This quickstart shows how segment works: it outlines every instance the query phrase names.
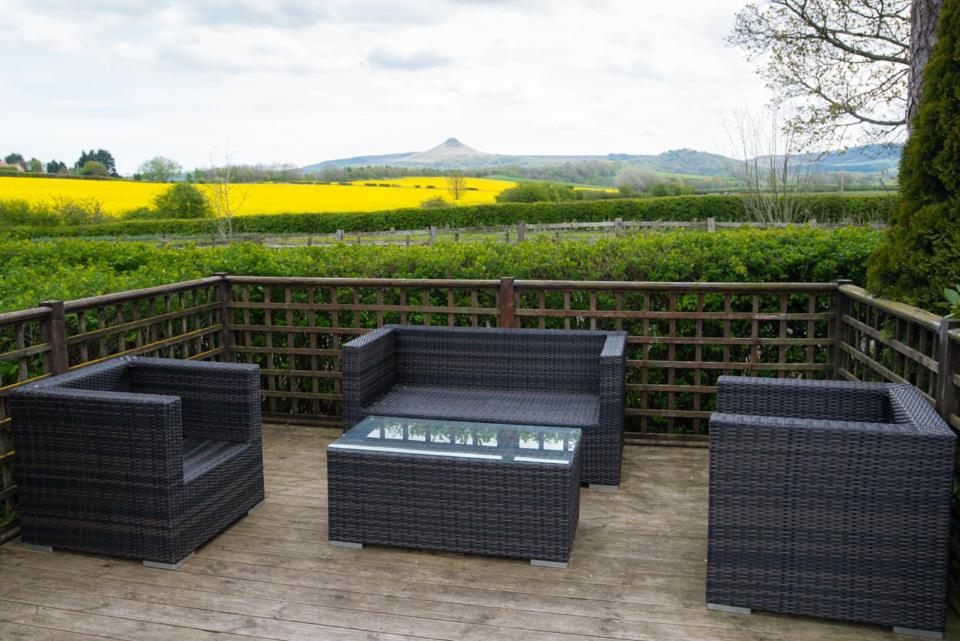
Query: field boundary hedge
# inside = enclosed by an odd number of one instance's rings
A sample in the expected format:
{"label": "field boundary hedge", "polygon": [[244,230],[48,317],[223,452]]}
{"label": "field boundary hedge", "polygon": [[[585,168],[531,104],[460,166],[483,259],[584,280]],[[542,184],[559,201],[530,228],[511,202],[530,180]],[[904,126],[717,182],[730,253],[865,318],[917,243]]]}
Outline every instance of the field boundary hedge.
{"label": "field boundary hedge", "polygon": [[[320,234],[337,232],[405,230],[423,229],[431,226],[461,228],[512,225],[522,220],[531,224],[610,221],[620,218],[626,221],[699,221],[711,217],[720,222],[747,221],[748,217],[741,196],[702,195],[640,199],[619,199],[549,203],[498,203],[436,209],[410,208],[370,212],[281,214],[240,216],[233,219],[233,231],[240,234]],[[50,227],[28,226],[10,227],[0,232],[9,238],[20,239],[59,237],[108,237],[161,235],[210,236],[216,234],[216,222],[211,219],[167,219],[163,220],[133,220],[77,226]],[[897,205],[898,196],[828,195],[802,196],[797,218],[793,222],[804,223],[812,219],[825,223],[870,223],[886,221]]]}

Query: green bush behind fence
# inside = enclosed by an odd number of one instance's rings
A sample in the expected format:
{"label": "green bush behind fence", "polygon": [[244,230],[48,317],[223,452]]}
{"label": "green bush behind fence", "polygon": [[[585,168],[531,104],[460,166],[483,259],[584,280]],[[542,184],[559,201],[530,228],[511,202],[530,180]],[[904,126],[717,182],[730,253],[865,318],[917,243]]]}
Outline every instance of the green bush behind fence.
{"label": "green bush behind fence", "polygon": [[498,278],[506,275],[524,279],[661,281],[825,282],[847,277],[862,284],[867,256],[881,243],[885,232],[870,228],[815,229],[800,227],[774,230],[744,229],[722,230],[717,233],[671,231],[606,239],[593,243],[539,240],[516,244],[493,243],[439,243],[432,247],[332,245],[274,250],[251,242],[219,247],[162,247],[147,243],[120,243],[66,239],[40,243],[0,241],[0,312],[27,308],[47,299],[70,299],[185,280],[223,271],[241,275],[414,278]]}

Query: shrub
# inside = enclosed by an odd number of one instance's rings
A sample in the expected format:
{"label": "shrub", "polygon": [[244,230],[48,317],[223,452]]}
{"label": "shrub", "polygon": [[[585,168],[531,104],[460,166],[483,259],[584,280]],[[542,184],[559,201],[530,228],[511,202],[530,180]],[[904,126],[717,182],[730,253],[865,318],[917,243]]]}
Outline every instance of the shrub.
{"label": "shrub", "polygon": [[0,241],[0,311],[30,307],[45,299],[68,299],[195,278],[222,271],[246,275],[429,278],[494,278],[504,276],[532,279],[695,281],[758,281],[762,282],[829,281],[847,277],[862,283],[865,258],[881,241],[884,232],[866,228],[822,229],[796,228],[779,230],[737,229],[717,232],[660,232],[592,243],[540,240],[517,244],[493,243],[439,243],[432,247],[343,245],[274,249],[250,243],[238,243],[228,247],[160,247],[155,244],[62,240],[39,243]]}
{"label": "shrub", "polygon": [[212,218],[213,211],[205,195],[196,187],[189,183],[181,182],[173,185],[154,199],[154,204],[157,214],[156,218],[179,219]]}
{"label": "shrub", "polygon": [[27,225],[49,228],[58,225],[60,221],[57,215],[44,205],[32,205],[24,200],[0,200],[0,227]]}
{"label": "shrub", "polygon": [[102,223],[106,217],[100,202],[94,199],[84,200],[75,200],[59,197],[54,197],[51,204],[50,209],[57,217],[62,225],[68,227],[72,226],[95,225]]}
{"label": "shrub", "polygon": [[421,203],[421,207],[427,209],[433,209],[448,208],[453,206],[452,204],[442,197],[437,196],[426,200]]}
{"label": "shrub", "polygon": [[887,243],[869,259],[869,286],[879,294],[945,312],[943,290],[960,280],[960,96],[957,92],[960,78],[960,2],[948,1],[943,4],[938,39],[924,73],[923,95],[901,158],[900,177],[902,201],[899,209],[891,219],[892,227]]}
{"label": "shrub", "polygon": [[536,202],[552,202],[578,200],[578,193],[568,186],[545,182],[540,183],[528,182],[523,182],[516,187],[505,190],[498,194],[496,199],[498,203],[513,202],[531,203]]}
{"label": "shrub", "polygon": [[102,163],[94,160],[86,161],[79,170],[79,174],[83,176],[100,176],[104,177],[109,175],[109,169]]}

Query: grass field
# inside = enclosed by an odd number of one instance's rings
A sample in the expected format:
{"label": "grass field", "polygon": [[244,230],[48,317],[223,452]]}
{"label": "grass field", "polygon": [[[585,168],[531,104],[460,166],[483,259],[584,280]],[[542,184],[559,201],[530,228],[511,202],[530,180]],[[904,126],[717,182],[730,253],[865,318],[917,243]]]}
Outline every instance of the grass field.
{"label": "grass field", "polygon": [[[410,177],[387,180],[365,180],[347,184],[237,184],[231,186],[231,199],[243,202],[238,215],[317,212],[334,211],[338,212],[373,211],[420,206],[423,201],[437,197],[452,201],[447,185],[447,179],[442,177]],[[107,214],[118,215],[130,210],[151,206],[155,197],[169,188],[169,184],[116,180],[92,180],[41,178],[0,177],[0,200],[24,200],[33,204],[51,203],[58,198],[74,201],[98,201]],[[466,178],[467,189],[457,204],[493,203],[500,192],[516,184],[509,181],[486,179]]]}

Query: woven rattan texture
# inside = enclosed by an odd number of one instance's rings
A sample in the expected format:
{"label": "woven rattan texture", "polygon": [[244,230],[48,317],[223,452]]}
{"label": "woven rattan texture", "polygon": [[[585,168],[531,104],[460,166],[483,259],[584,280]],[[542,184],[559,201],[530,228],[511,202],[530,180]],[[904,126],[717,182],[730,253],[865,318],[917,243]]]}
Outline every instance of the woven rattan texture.
{"label": "woven rattan texture", "polygon": [[580,461],[577,455],[571,465],[535,465],[505,461],[484,461],[429,457],[406,456],[401,454],[348,451],[329,448],[327,454],[329,521],[329,540],[465,553],[566,562],[569,557],[579,515]]}
{"label": "woven rattan texture", "polygon": [[720,378],[718,408],[710,424],[710,501],[707,599],[709,603],[941,632],[944,626],[948,531],[955,436],[914,387],[904,385],[786,380]]}
{"label": "woven rattan texture", "polygon": [[626,334],[614,332],[399,326],[387,325],[343,346],[344,428],[349,428],[371,414],[518,424],[574,426],[583,428],[582,481],[589,484],[619,485],[623,440],[625,351]]}
{"label": "woven rattan texture", "polygon": [[17,428],[22,536],[26,543],[167,563],[179,561],[264,498],[258,370],[256,366],[124,357],[21,387],[10,396],[10,406]]}

